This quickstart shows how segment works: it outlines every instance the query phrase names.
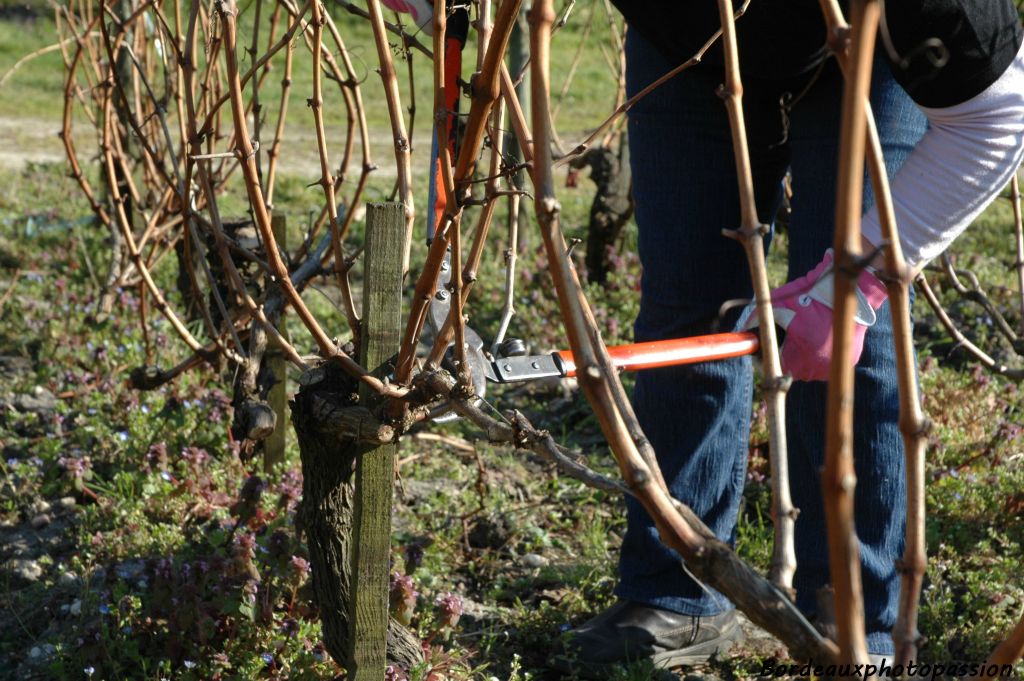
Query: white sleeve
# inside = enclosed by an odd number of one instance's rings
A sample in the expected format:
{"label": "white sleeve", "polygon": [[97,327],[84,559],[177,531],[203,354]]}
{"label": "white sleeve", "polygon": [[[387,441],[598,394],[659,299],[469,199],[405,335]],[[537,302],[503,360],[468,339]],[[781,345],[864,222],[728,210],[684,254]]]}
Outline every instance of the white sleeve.
{"label": "white sleeve", "polygon": [[[929,127],[892,181],[893,203],[904,256],[910,266],[924,263],[942,253],[961,232],[965,230],[1009,182],[1024,156],[1024,44],[1014,60],[998,79],[984,91],[967,101],[950,107],[938,108],[921,107],[929,122]],[[862,224],[862,235],[874,245],[884,242],[876,209],[872,207],[865,215]]]}

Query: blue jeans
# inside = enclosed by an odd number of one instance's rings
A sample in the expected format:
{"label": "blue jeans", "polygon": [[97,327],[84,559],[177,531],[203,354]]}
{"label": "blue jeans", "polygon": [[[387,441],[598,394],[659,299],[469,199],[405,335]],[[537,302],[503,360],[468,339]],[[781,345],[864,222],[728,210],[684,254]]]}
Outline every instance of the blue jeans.
{"label": "blue jeans", "polygon": [[[628,127],[642,266],[641,305],[634,331],[637,342],[729,330],[739,310],[719,318],[721,303],[753,296],[742,245],[721,235],[722,229],[739,227],[738,193],[733,152],[725,105],[714,93],[723,76],[722,68],[703,65],[683,73],[639,102],[630,112]],[[672,494],[692,508],[722,540],[732,543],[745,479],[752,397],[752,369],[749,358],[640,372],[633,399],[640,422],[654,446]],[[833,61],[818,74],[793,81],[745,80],[744,105],[758,211],[762,223],[771,224],[781,199],[781,181],[787,169],[792,171],[794,191],[789,239],[789,277],[801,276],[814,267],[833,242],[842,78]],[[898,397],[888,303],[869,332],[857,371],[855,407],[856,526],[859,537],[869,649],[874,653],[892,652],[889,632],[894,624],[899,585],[895,565],[904,545],[905,495],[903,447],[897,425]],[[788,395],[787,416],[792,494],[801,512],[796,523],[797,605],[809,616],[816,611],[815,592],[829,581],[820,471],[823,461],[826,383],[796,382]],[[679,556],[661,543],[650,518],[637,502],[627,499],[628,525],[621,552],[618,596],[690,615],[713,615],[733,607],[723,596],[695,582],[682,568]],[[872,101],[891,177],[925,130],[926,120],[878,58],[873,74]],[[674,66],[632,30],[627,41],[627,87],[631,95]],[[785,92],[795,95],[811,82],[810,89],[793,105],[785,133],[779,102]]]}

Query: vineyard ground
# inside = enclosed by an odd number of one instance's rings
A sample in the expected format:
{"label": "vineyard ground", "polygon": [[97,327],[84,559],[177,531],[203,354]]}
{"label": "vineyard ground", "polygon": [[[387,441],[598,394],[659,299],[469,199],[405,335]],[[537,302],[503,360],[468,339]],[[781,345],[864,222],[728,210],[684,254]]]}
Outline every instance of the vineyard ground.
{"label": "vineyard ground", "polygon": [[[285,464],[269,476],[228,438],[230,374],[206,370],[149,394],[125,386],[126,371],[146,361],[168,367],[182,356],[165,324],[147,342],[134,322],[136,291],[122,293],[123,317],[101,320],[91,315],[95,278],[103,275],[106,241],[66,173],[55,138],[59,66],[43,58],[27,65],[0,97],[0,395],[0,679],[95,679],[332,678],[341,672],[323,652],[295,517],[300,480],[294,438]],[[403,439],[395,509],[395,571],[409,575],[419,596],[404,605],[413,627],[433,642],[431,665],[441,679],[562,679],[546,667],[566,631],[611,603],[617,551],[624,526],[621,500],[567,479],[528,454],[490,445],[468,427],[458,424]],[[975,368],[946,339],[931,314],[918,305],[918,343],[926,411],[934,422],[928,455],[929,569],[922,604],[923,655],[934,661],[981,661],[1024,609],[1020,570],[1024,551],[1024,392]],[[583,399],[569,381],[515,388],[491,400],[499,409],[518,408],[605,473],[613,470],[611,459]],[[1015,325],[1010,215],[1002,200],[956,248],[960,262],[976,270]],[[523,249],[516,332],[541,350],[565,345],[535,231]],[[764,419],[755,402],[747,486],[736,544],[741,555],[765,570],[771,542]],[[593,290],[597,310],[611,342],[629,340],[639,267],[627,248],[607,290]],[[671,672],[669,679],[748,679],[781,653],[773,640],[748,627],[754,641],[704,668]],[[26,52],[47,42],[46,22],[0,21],[0,73],[13,64],[9,44]],[[497,252],[484,270],[472,312],[478,330],[495,329],[500,304]],[[302,217],[317,204],[300,173],[282,184],[281,210]],[[581,236],[591,191],[584,186],[563,199],[569,235]],[[993,342],[986,319],[967,303],[952,303],[951,312],[983,343]],[[450,592],[463,598],[464,613],[455,627],[442,626],[434,603]],[[639,663],[620,672],[619,681],[658,678]],[[316,291],[307,294],[323,320],[330,320],[330,307]],[[773,275],[778,281],[786,239],[777,238]],[[157,274],[173,290],[169,266]],[[388,182],[373,185],[378,197],[389,192]]]}

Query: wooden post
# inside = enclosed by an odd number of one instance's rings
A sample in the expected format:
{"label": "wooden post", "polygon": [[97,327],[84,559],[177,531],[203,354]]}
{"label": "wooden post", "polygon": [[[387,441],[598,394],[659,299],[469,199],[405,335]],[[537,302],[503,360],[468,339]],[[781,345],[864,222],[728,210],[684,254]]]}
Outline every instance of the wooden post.
{"label": "wooden post", "polygon": [[[362,446],[357,460],[353,517],[354,550],[348,621],[351,669],[348,678],[354,681],[380,681],[386,666],[386,656],[392,492],[396,444]],[[405,235],[405,208],[400,202],[367,205],[365,252],[365,275],[360,363],[381,378],[389,374],[400,343],[403,266]],[[373,391],[361,383],[360,403],[374,411],[379,405],[372,403]]]}
{"label": "wooden post", "polygon": [[[287,416],[287,363],[277,344],[267,349],[267,361],[275,382],[268,394],[268,402],[276,417],[274,430],[264,442],[264,471],[269,474],[277,464],[284,461],[289,423]],[[272,230],[279,246],[286,251],[287,220],[285,215],[274,215],[271,222]],[[288,340],[288,335],[285,323],[285,310],[282,308],[276,324],[283,339]]]}

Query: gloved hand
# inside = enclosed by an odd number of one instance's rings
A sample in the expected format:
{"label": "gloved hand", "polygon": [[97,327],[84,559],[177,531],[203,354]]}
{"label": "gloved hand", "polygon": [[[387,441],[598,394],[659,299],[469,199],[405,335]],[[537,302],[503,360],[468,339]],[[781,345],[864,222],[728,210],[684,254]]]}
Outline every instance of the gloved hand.
{"label": "gloved hand", "polygon": [[[832,352],[833,310],[833,251],[829,248],[821,262],[811,272],[771,291],[775,323],[787,332],[781,348],[781,369],[798,381],[828,380]],[[866,330],[876,322],[876,311],[887,299],[887,289],[872,272],[865,268],[858,277],[855,293],[857,298],[853,339],[853,364],[858,361],[862,352]],[[741,316],[740,327],[748,329],[758,326],[759,322],[755,308],[752,303]]]}
{"label": "gloved hand", "polygon": [[382,0],[383,4],[387,7],[397,12],[404,12],[410,14],[415,24],[428,35],[432,35],[432,17],[433,3],[429,0]]}

